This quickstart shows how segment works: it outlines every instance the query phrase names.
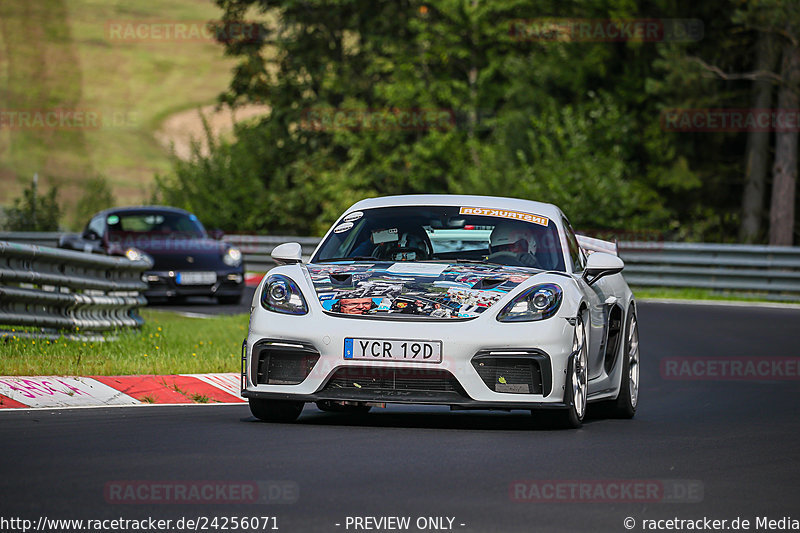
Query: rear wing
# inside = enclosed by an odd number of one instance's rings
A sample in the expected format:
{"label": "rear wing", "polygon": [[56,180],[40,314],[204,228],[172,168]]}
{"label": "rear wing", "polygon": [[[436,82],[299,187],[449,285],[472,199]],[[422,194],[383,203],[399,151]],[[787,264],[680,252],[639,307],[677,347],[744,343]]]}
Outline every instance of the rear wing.
{"label": "rear wing", "polygon": [[594,252],[601,252],[608,253],[619,256],[617,243],[603,240],[578,234],[576,237],[579,245],[586,253],[588,255]]}

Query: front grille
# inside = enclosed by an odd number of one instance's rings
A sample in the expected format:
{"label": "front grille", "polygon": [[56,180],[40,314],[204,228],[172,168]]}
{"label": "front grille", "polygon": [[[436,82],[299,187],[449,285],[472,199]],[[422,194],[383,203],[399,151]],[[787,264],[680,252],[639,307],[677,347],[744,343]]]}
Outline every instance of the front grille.
{"label": "front grille", "polygon": [[[221,254],[216,251],[212,253],[186,250],[172,253],[155,251],[149,252],[154,262],[152,269],[154,271],[216,271],[223,267],[221,259]],[[191,257],[191,260],[186,258]]]}
{"label": "front grille", "polygon": [[482,356],[474,358],[472,364],[487,387],[497,393],[542,394],[542,377],[539,363],[534,359],[523,357]]}
{"label": "front grille", "polygon": [[294,347],[269,343],[264,343],[255,345],[254,350],[256,365],[256,384],[295,385],[303,382],[313,369],[320,356],[313,348],[301,346]]}
{"label": "front grille", "polygon": [[416,368],[355,367],[345,367],[337,370],[328,382],[324,390],[331,390],[335,389],[368,392],[382,392],[391,391],[414,392],[452,392],[461,393],[461,389],[453,375],[446,371]]}

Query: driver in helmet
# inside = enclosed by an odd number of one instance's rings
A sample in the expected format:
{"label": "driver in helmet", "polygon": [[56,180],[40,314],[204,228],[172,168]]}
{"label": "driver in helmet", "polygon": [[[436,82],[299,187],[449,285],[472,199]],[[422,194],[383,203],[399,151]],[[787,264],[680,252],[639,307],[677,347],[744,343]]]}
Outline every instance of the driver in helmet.
{"label": "driver in helmet", "polygon": [[541,267],[535,255],[537,247],[536,241],[532,231],[522,223],[500,222],[494,228],[490,236],[490,249],[489,262],[513,266],[521,266],[537,268]]}
{"label": "driver in helmet", "polygon": [[394,229],[394,239],[388,240],[378,245],[372,255],[380,260],[403,261],[425,260],[430,259],[432,248],[424,230],[420,227],[416,226],[407,226]]}

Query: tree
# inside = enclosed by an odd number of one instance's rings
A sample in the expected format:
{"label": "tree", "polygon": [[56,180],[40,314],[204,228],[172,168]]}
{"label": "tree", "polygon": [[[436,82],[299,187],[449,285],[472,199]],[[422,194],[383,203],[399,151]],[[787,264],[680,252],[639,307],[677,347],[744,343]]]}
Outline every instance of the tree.
{"label": "tree", "polygon": [[[769,164],[770,133],[767,129],[748,132],[745,167],[746,176],[742,200],[742,217],[739,235],[741,241],[748,243],[756,242],[761,237],[764,214],[764,202]],[[768,73],[772,72],[778,57],[775,36],[770,31],[761,31],[758,36],[757,53],[755,68],[757,72]],[[756,109],[767,109],[771,107],[774,81],[765,76],[759,76],[753,83],[752,107]]]}
{"label": "tree", "polygon": [[[776,136],[775,161],[773,167],[773,181],[770,214],[769,244],[774,245],[793,245],[795,213],[795,195],[798,166],[798,132],[796,127],[778,129]],[[800,36],[793,22],[786,24],[786,38],[783,46],[781,75],[783,79],[783,83],[779,90],[778,101],[779,112],[785,110],[790,113],[796,113],[799,106],[798,90],[800,90],[800,48],[797,40]]]}
{"label": "tree", "polygon": [[[755,0],[734,11],[731,21],[757,33],[755,71],[732,74],[715,65],[711,65],[698,58],[692,58],[707,71],[724,80],[749,80],[753,82],[753,108],[764,110],[771,106],[773,84],[779,84],[778,107],[779,124],[775,130],[775,157],[772,169],[772,187],[769,217],[769,244],[791,245],[793,241],[798,139],[796,128],[780,126],[782,110],[794,114],[798,104],[798,90],[800,86],[800,51],[798,47],[800,20],[800,8],[797,3],[778,0]],[[746,176],[742,197],[742,213],[739,234],[741,240],[751,242],[759,237],[761,230],[770,130],[748,131],[745,167]],[[773,72],[778,55],[779,46],[782,59],[780,74]]]}
{"label": "tree", "polygon": [[[237,126],[235,141],[213,144],[208,157],[196,152],[190,161],[176,161],[170,174],[158,178],[163,199],[195,211],[206,223],[230,230],[319,234],[351,202],[368,196],[416,193],[475,193],[528,198],[562,203],[575,224],[596,228],[655,229],[683,239],[733,240],[738,230],[742,201],[744,136],[733,132],[702,134],[665,132],[657,118],[668,106],[748,108],[751,95],[749,83],[718,80],[686,56],[702,57],[725,70],[740,70],[750,63],[755,33],[718,15],[740,5],[738,0],[716,0],[684,6],[675,0],[596,0],[578,5],[554,0],[443,0],[431,3],[418,0],[219,0],[223,25],[266,13],[261,31],[242,39],[225,40],[225,51],[238,59],[229,88],[220,100],[229,106],[247,102],[270,104],[272,112],[260,121]],[[687,43],[597,42],[519,38],[511,28],[551,17],[581,18],[591,20],[672,18],[676,13],[710,22],[705,39]],[[449,119],[440,124],[408,127],[397,124],[401,115],[428,110],[445,113]],[[389,127],[374,127],[368,119],[377,117]]]}
{"label": "tree", "polygon": [[[777,113],[779,120],[778,126],[775,130],[775,157],[772,169],[772,188],[769,218],[769,244],[791,245],[793,241],[798,139],[796,128],[786,128],[779,125],[783,113],[795,113],[798,106],[798,91],[800,87],[800,50],[797,45],[800,32],[800,9],[796,3],[777,0],[760,0],[749,3],[733,17],[759,32],[756,69],[751,75],[754,82],[754,108],[763,109],[770,107],[773,83],[779,85]],[[768,154],[768,131],[754,131],[749,133],[747,159],[747,178],[743,201],[743,216],[740,236],[749,243],[759,234]],[[781,58],[780,74],[773,72],[777,58]]]}
{"label": "tree", "polygon": [[38,176],[35,174],[30,186],[23,190],[22,196],[15,199],[12,207],[6,211],[6,229],[10,231],[58,231],[61,214],[61,209],[57,202],[58,188],[52,185],[46,194],[38,195]]}
{"label": "tree", "polygon": [[78,225],[85,224],[88,219],[97,212],[115,206],[115,200],[111,188],[106,178],[98,175],[88,179],[82,184],[82,194],[77,203],[76,210],[76,221]]}

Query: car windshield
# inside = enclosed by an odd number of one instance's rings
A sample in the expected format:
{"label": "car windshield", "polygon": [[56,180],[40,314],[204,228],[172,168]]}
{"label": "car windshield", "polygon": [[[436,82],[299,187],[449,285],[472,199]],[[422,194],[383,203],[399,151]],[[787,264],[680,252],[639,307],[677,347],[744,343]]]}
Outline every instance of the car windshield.
{"label": "car windshield", "polygon": [[133,234],[162,235],[173,235],[177,234],[200,238],[206,235],[204,228],[195,215],[166,211],[162,212],[156,211],[144,211],[138,212],[113,213],[107,216],[106,221],[110,237]]}
{"label": "car windshield", "polygon": [[357,261],[414,261],[483,263],[530,267],[544,270],[565,271],[564,260],[555,222],[537,214],[485,208],[444,206],[406,206],[375,208],[346,213],[336,224],[312,260],[314,262]]}

